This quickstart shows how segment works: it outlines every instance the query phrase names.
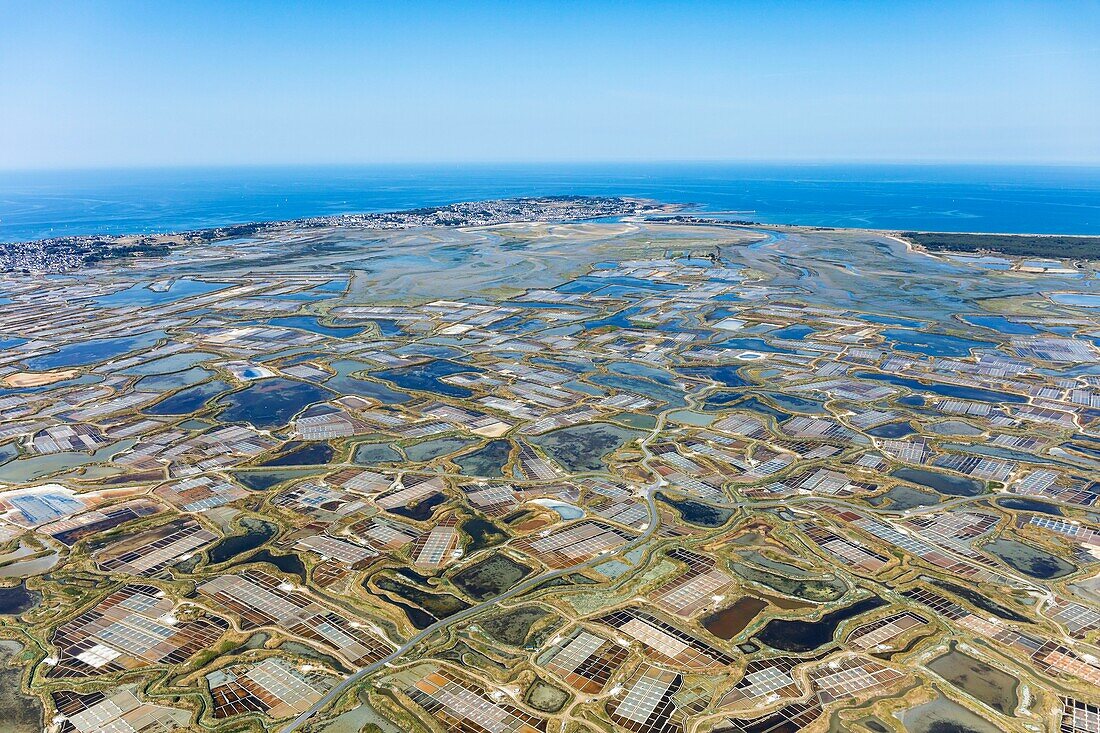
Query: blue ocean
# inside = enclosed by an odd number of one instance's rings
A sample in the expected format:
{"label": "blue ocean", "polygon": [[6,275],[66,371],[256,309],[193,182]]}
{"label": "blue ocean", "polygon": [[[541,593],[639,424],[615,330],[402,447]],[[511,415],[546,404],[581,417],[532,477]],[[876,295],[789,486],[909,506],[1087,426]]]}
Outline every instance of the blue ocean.
{"label": "blue ocean", "polygon": [[598,165],[399,166],[298,168],[157,169],[51,172],[0,172],[0,241],[17,241],[72,234],[164,232],[238,223],[346,213],[394,210],[500,197],[573,194],[638,196],[693,205],[699,212],[737,212],[735,216],[767,223],[905,230],[1070,234],[1100,234],[1100,168],[901,165],[602,164]]}

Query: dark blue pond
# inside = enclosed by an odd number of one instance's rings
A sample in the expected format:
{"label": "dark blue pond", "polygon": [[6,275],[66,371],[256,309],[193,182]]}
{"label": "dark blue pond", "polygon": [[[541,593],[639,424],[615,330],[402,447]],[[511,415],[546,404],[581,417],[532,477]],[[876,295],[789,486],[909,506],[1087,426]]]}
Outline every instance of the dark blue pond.
{"label": "dark blue pond", "polygon": [[257,465],[268,467],[318,465],[329,463],[334,455],[334,449],[327,443],[321,442],[302,444],[295,442],[291,442],[284,448],[284,452]]}
{"label": "dark blue pond", "polygon": [[229,384],[219,381],[214,381],[197,385],[180,391],[162,401],[143,410],[144,413],[152,415],[179,415],[188,414],[199,409],[209,400],[231,389]]}
{"label": "dark blue pond", "polygon": [[222,422],[244,422],[258,428],[270,428],[284,426],[299,412],[309,405],[332,397],[333,393],[319,386],[303,382],[281,378],[270,378],[254,382],[244,389],[228,396],[221,402],[228,407],[218,416]]}
{"label": "dark blue pond", "polygon": [[318,318],[313,316],[290,316],[270,319],[265,322],[270,325],[299,329],[322,335],[343,338],[349,338],[359,335],[366,329],[362,327],[340,326],[330,326],[322,324]]}
{"label": "dark blue pond", "polygon": [[613,362],[607,365],[607,370],[626,375],[646,378],[665,385],[674,387],[678,389],[673,375],[663,369],[649,365],[632,362]]}
{"label": "dark blue pond", "polygon": [[750,384],[740,375],[739,367],[726,365],[714,367],[681,368],[680,372],[686,376],[711,380],[730,387],[744,386]]}
{"label": "dark blue pond", "polygon": [[774,353],[793,354],[798,352],[779,346],[770,344],[760,338],[742,337],[738,337],[719,342],[715,344],[717,347],[735,350],[744,350],[768,353]]}
{"label": "dark blue pond", "polygon": [[444,359],[437,359],[426,363],[400,368],[374,372],[372,376],[392,382],[402,388],[423,391],[455,397],[467,397],[473,394],[469,389],[440,381],[442,377],[465,372],[475,371],[472,367]]}
{"label": "dark blue pond", "polygon": [[806,336],[815,332],[815,329],[801,324],[793,324],[767,333],[770,338],[776,338],[786,340],[801,340]]}
{"label": "dark blue pond", "polygon": [[607,326],[611,326],[619,328],[631,328],[630,318],[642,311],[642,306],[632,306],[612,315],[599,319],[584,322],[584,330],[592,330]]}
{"label": "dark blue pond", "polygon": [[1040,332],[1028,324],[1015,322],[1003,316],[995,315],[975,315],[964,317],[965,321],[974,325],[996,331],[1003,334],[1016,335],[1032,335]]}
{"label": "dark blue pond", "polygon": [[[860,371],[852,375],[859,378],[885,382],[917,391],[929,392],[942,396],[971,400],[998,403],[1010,403],[1021,404],[1027,401],[1025,397],[1008,393],[960,385],[933,383],[926,384],[914,379],[895,375]],[[903,404],[912,405],[911,401]]]}
{"label": "dark blue pond", "polygon": [[57,352],[41,355],[28,361],[27,366],[31,371],[45,371],[50,369],[89,365],[117,357],[132,351],[151,347],[164,337],[164,331],[152,331],[139,335],[87,341],[63,346]]}
{"label": "dark blue pond", "polygon": [[886,605],[885,601],[877,597],[871,597],[842,608],[826,613],[818,620],[797,620],[777,619],[770,621],[764,626],[756,637],[761,642],[772,648],[790,652],[809,652],[832,641],[836,629],[844,621]]}
{"label": "dark blue pond", "polygon": [[899,438],[916,433],[911,423],[907,422],[893,422],[884,424],[865,430],[869,434],[876,437],[891,439]]}
{"label": "dark blue pond", "polygon": [[407,394],[394,390],[382,383],[357,378],[351,374],[366,371],[374,366],[370,363],[352,360],[340,360],[331,363],[332,368],[337,370],[337,374],[324,382],[325,386],[342,395],[354,395],[378,400],[385,404],[400,404],[408,401],[413,398]]}
{"label": "dark blue pond", "polygon": [[918,468],[903,467],[896,469],[889,474],[890,476],[933,489],[943,494],[968,497],[980,495],[986,490],[986,485],[982,482],[966,477]]}
{"label": "dark blue pond", "polygon": [[17,347],[27,342],[27,339],[13,337],[11,338],[0,338],[0,349],[9,349]]}
{"label": "dark blue pond", "polygon": [[822,402],[793,395],[780,392],[762,392],[761,395],[782,408],[795,411],[813,414],[826,414],[827,411]]}
{"label": "dark blue pond", "polygon": [[705,320],[708,322],[716,322],[724,319],[728,317],[733,317],[738,315],[740,311],[736,309],[727,307],[719,307],[715,308],[707,314]]}
{"label": "dark blue pond", "polygon": [[969,355],[971,348],[989,348],[997,345],[991,342],[968,339],[945,334],[929,333],[914,330],[889,328],[883,331],[883,336],[889,341],[893,342],[895,350],[912,353],[918,353],[930,356],[964,357]]}
{"label": "dark blue pond", "polygon": [[406,333],[399,323],[393,320],[375,319],[373,321],[378,327],[381,334],[388,337],[398,337],[406,335]]}
{"label": "dark blue pond", "polygon": [[1056,516],[1063,516],[1063,512],[1058,506],[1044,502],[1025,498],[1003,498],[996,501],[998,505],[1008,509],[1041,513]]}
{"label": "dark blue pond", "polygon": [[738,390],[717,390],[708,393],[703,404],[704,409],[709,410],[719,410],[735,404],[744,398],[746,393]]}
{"label": "dark blue pond", "polygon": [[783,411],[756,396],[752,396],[737,405],[738,409],[744,409],[772,416],[779,422],[782,422],[793,417],[793,414]]}

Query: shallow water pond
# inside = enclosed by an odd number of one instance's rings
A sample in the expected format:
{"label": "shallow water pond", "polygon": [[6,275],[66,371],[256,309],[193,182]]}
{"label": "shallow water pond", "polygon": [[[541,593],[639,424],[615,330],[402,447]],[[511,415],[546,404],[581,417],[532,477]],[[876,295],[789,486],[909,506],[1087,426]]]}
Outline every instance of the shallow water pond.
{"label": "shallow water pond", "polygon": [[530,503],[543,506],[557,513],[561,519],[567,521],[580,518],[586,515],[584,510],[572,504],[554,499],[544,499],[532,499]]}
{"label": "shallow water pond", "polygon": [[338,716],[327,723],[319,724],[318,733],[361,733],[365,730],[370,730],[367,725],[374,725],[382,733],[405,733],[405,731],[380,715],[367,702],[362,702],[358,706]]}
{"label": "shallow water pond", "polygon": [[768,605],[766,601],[752,596],[744,596],[730,605],[703,618],[701,622],[704,628],[713,635],[724,640],[732,639],[742,632]]}
{"label": "shallow water pond", "polygon": [[518,647],[524,646],[534,628],[553,615],[555,623],[549,624],[549,629],[557,628],[560,624],[560,619],[548,611],[538,606],[522,606],[491,616],[478,622],[483,632],[495,640],[508,645]]}
{"label": "shallow water pond", "polygon": [[264,491],[287,481],[315,474],[318,469],[306,470],[297,469],[274,470],[258,469],[260,470],[243,470],[232,473],[234,480],[248,488],[259,491]]}
{"label": "shallow water pond", "polygon": [[141,376],[167,374],[184,370],[211,359],[217,358],[216,354],[204,352],[192,352],[181,352],[156,359],[125,369],[121,373],[126,375]]}
{"label": "shallow water pond", "polygon": [[940,695],[931,701],[906,711],[901,716],[901,721],[906,733],[1001,733],[1000,728],[962,706]]}
{"label": "shallow water pond", "polygon": [[716,420],[716,416],[700,412],[689,410],[679,410],[669,414],[668,421],[699,427],[707,427]]}
{"label": "shallow water pond", "polygon": [[1018,703],[1017,692],[1019,681],[1010,674],[957,650],[953,645],[951,651],[929,662],[926,666],[952,684],[977,699],[1003,714],[1011,716]]}
{"label": "shallow water pond", "polygon": [[1064,292],[1060,293],[1054,293],[1050,297],[1053,302],[1064,305],[1070,305],[1082,307],[1100,307],[1100,294],[1075,293]]}
{"label": "shallow water pond", "polygon": [[940,435],[955,436],[977,436],[982,434],[984,430],[965,422],[949,420],[941,422],[935,423],[928,426],[930,432]]}
{"label": "shallow water pond", "polygon": [[324,382],[324,386],[342,395],[351,395],[365,397],[378,400],[384,404],[401,404],[412,399],[410,395],[395,390],[379,382],[358,378],[352,375],[358,373],[365,372],[375,366],[371,363],[353,360],[338,360],[329,364],[336,374]]}
{"label": "shallow water pond", "polygon": [[24,669],[22,664],[11,664],[24,650],[23,645],[15,641],[0,640],[0,717],[4,722],[3,729],[11,733],[37,733],[43,730],[43,713],[41,705],[37,697],[23,694],[21,686]]}
{"label": "shallow water pond", "polygon": [[561,710],[572,698],[569,693],[540,679],[536,678],[531,684],[524,697],[524,701],[533,708],[542,712],[555,713]]}
{"label": "shallow water pond", "polygon": [[733,563],[731,566],[736,574],[748,580],[766,586],[785,595],[819,603],[837,600],[847,591],[847,585],[839,579],[792,579],[779,574],[740,563]]}
{"label": "shallow water pond", "polygon": [[494,478],[503,476],[503,468],[506,464],[512,450],[512,442],[503,439],[491,441],[477,450],[454,460],[464,475]]}
{"label": "shallow water pond", "polygon": [[888,499],[890,509],[904,510],[924,506],[930,506],[940,502],[940,497],[935,494],[899,484],[875,499],[880,500],[870,502],[877,505]]}
{"label": "shallow water pond", "polygon": [[933,489],[943,494],[968,497],[977,496],[985,492],[986,487],[983,482],[966,477],[919,468],[904,467],[893,470],[889,475],[906,481]]}
{"label": "shallow water pond", "polygon": [[608,423],[591,423],[554,430],[539,436],[535,436],[530,439],[542,448],[556,461],[571,472],[599,471],[606,468],[605,458],[626,443],[641,434],[640,432]]}
{"label": "shallow water pond", "polygon": [[15,483],[28,482],[41,477],[64,470],[70,470],[107,460],[111,457],[132,447],[137,443],[137,439],[129,439],[100,448],[93,453],[77,452],[68,452],[28,457],[12,460],[0,466],[0,481]]}
{"label": "shallow water pond", "polygon": [[353,456],[353,462],[358,464],[367,465],[381,463],[388,463],[399,462],[403,460],[402,456],[392,445],[385,443],[364,443],[356,446]]}
{"label": "shallow water pond", "polygon": [[802,578],[811,577],[812,573],[800,567],[773,559],[758,550],[749,550],[737,553],[738,557],[747,563],[791,577],[800,579]]}
{"label": "shallow water pond", "polygon": [[1062,577],[1076,571],[1077,567],[1063,559],[1034,546],[1014,540],[1001,538],[985,544],[982,549],[994,555],[1016,570],[1034,578],[1051,579]]}
{"label": "shallow water pond", "polygon": [[483,601],[504,592],[533,572],[531,568],[503,554],[494,554],[489,557],[463,569],[451,578],[452,582],[465,593],[476,600]]}

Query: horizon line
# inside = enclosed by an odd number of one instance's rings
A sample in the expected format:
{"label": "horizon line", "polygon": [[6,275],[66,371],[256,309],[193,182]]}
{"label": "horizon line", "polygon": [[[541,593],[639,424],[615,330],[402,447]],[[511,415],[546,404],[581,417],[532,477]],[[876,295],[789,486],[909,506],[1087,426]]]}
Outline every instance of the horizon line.
{"label": "horizon line", "polygon": [[332,169],[473,167],[478,168],[503,167],[608,166],[658,166],[681,165],[716,166],[765,166],[820,167],[826,166],[877,167],[906,166],[932,168],[1040,168],[1063,169],[1100,169],[1100,160],[1052,160],[1048,161],[1022,160],[993,161],[974,159],[875,159],[807,158],[802,159],[746,158],[681,159],[667,158],[662,159],[550,160],[478,160],[323,162],[161,163],[110,165],[18,167],[0,167],[0,174],[61,173],[186,170]]}

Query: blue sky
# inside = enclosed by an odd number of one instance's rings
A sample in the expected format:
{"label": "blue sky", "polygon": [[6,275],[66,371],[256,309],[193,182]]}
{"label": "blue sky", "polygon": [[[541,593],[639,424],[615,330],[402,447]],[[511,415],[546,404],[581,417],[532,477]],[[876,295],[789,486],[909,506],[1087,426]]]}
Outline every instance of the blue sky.
{"label": "blue sky", "polygon": [[757,160],[1100,163],[1100,3],[834,2],[400,2],[50,2],[0,2],[0,169],[185,165],[558,161]]}

